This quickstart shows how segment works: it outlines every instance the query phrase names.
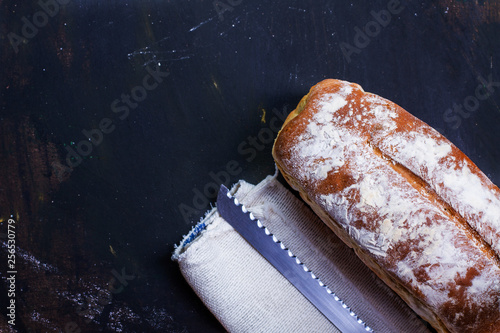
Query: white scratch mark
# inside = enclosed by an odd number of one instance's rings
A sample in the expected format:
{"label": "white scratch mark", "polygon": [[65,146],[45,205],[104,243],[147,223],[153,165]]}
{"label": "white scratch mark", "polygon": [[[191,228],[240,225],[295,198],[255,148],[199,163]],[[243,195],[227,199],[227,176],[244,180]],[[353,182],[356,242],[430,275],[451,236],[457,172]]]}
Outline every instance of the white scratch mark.
{"label": "white scratch mark", "polygon": [[197,29],[203,25],[213,20],[213,18],[214,17],[210,18],[202,22],[196,26],[193,27],[188,31],[191,32]]}
{"label": "white scratch mark", "polygon": [[294,10],[303,12],[307,12],[307,10],[305,9],[294,7],[289,6],[288,8]]}

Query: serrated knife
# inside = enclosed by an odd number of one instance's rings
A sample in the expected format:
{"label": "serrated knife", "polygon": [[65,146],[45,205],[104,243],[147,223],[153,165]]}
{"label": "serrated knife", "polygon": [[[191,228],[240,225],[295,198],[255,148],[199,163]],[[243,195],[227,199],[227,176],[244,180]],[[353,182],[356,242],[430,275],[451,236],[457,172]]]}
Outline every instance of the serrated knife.
{"label": "serrated knife", "polygon": [[217,208],[221,216],[249,243],[264,257],[314,305],[324,316],[342,332],[349,333],[374,332],[371,328],[363,321],[332,291],[310,270],[280,241],[270,232],[266,226],[233,197],[225,186],[221,185],[217,200]]}

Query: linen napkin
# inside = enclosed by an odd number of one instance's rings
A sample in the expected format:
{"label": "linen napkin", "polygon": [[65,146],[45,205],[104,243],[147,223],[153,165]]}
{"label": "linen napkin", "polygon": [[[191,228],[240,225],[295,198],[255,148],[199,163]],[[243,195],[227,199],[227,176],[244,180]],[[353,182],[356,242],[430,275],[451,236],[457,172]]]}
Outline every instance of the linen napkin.
{"label": "linen napkin", "polygon": [[[215,207],[208,212],[175,249],[172,259],[177,261],[185,279],[208,308],[229,332],[340,332],[304,296],[222,218]],[[409,332],[413,333],[430,332],[427,326],[406,304],[360,261],[353,251],[344,244],[305,204],[282,185],[275,175],[266,178],[256,186],[241,180],[232,187],[231,193],[242,203],[319,278],[333,291],[363,320],[376,332]]]}

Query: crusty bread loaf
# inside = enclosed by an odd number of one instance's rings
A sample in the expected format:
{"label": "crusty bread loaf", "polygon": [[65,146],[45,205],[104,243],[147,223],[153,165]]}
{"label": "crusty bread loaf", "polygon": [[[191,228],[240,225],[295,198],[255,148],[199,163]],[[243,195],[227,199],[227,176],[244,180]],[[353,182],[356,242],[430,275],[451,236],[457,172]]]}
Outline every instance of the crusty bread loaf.
{"label": "crusty bread loaf", "polygon": [[376,95],[364,92],[359,85],[337,80],[325,80],[313,87],[286,120],[274,144],[273,155],[279,169],[289,183],[336,234],[355,251],[362,260],[421,316],[440,332],[500,332],[500,190],[456,147],[436,131],[395,104]]}

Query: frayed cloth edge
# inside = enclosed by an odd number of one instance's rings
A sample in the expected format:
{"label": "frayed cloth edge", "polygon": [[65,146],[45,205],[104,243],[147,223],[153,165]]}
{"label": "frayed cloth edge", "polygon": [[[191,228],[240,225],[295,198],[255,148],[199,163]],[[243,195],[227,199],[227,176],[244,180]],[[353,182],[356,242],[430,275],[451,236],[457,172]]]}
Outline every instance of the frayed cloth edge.
{"label": "frayed cloth edge", "polygon": [[193,226],[189,233],[183,236],[183,238],[179,244],[175,245],[173,253],[170,260],[178,261],[179,257],[186,248],[194,241],[195,241],[206,228],[209,223],[207,220],[217,211],[216,207],[211,207],[204,215],[197,224]]}
{"label": "frayed cloth edge", "polygon": [[[210,218],[212,215],[217,213],[217,208],[212,206],[204,215],[197,224],[193,226],[189,233],[183,236],[183,238],[180,243],[174,246],[174,252],[172,253],[171,260],[178,261],[180,256],[187,248],[193,242],[198,238],[210,223]],[[233,196],[237,192],[244,180],[240,180],[233,184],[230,189],[230,192]],[[268,175],[260,184],[261,184],[265,181],[269,181],[277,178],[279,171],[275,164],[275,173],[272,175]]]}

